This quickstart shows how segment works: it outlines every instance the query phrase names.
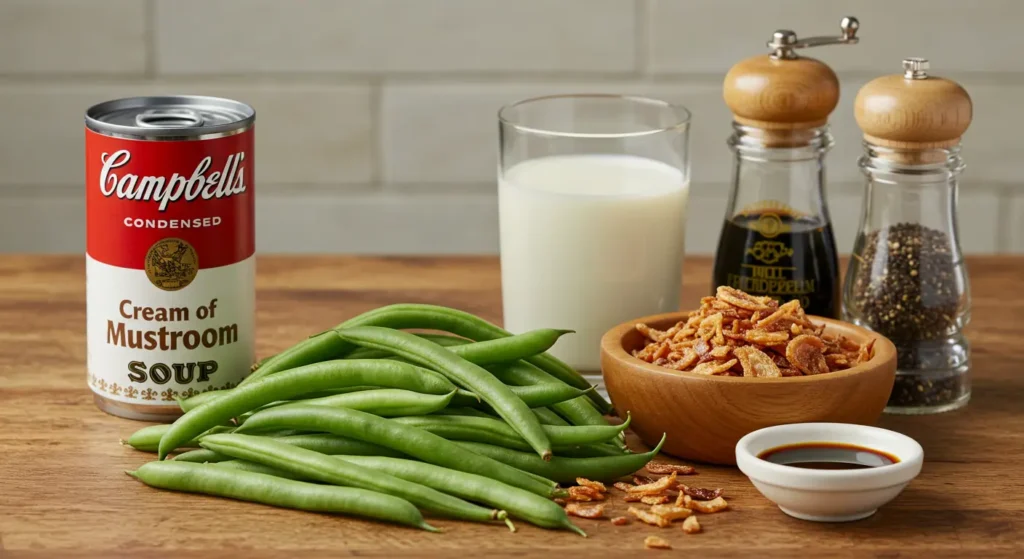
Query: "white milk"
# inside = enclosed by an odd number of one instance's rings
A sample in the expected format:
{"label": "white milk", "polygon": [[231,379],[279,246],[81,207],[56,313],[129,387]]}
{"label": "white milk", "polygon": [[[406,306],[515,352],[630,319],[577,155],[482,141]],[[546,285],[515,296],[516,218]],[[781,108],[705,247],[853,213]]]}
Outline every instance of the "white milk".
{"label": "white milk", "polygon": [[684,249],[685,217],[689,189],[680,170],[665,163],[631,155],[572,155],[537,158],[510,167],[499,182],[501,259],[505,329],[518,333],[537,328],[563,328],[577,331],[560,339],[551,352],[580,371],[599,372],[599,344],[602,334],[618,323],[641,316],[678,310]]}

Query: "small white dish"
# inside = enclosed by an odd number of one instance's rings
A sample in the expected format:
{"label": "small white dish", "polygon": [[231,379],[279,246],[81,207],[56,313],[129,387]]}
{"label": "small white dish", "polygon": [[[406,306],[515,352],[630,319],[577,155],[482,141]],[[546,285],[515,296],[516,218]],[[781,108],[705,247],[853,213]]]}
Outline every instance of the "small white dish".
{"label": "small white dish", "polygon": [[[821,522],[846,522],[870,517],[880,507],[895,498],[920,471],[923,463],[923,449],[914,439],[898,433],[870,426],[836,423],[799,423],[764,428],[745,435],[736,445],[737,466],[766,498],[777,504],[784,513],[799,519]],[[897,457],[900,462],[871,468],[834,470],[802,468],[770,462],[757,457],[766,451],[788,445],[817,442],[850,444],[877,450]]]}

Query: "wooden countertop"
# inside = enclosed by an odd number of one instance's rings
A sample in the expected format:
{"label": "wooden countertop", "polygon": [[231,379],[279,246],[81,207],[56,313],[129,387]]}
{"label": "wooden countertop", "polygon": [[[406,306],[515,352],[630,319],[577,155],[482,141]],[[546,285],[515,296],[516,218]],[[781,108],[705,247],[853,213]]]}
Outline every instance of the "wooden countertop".
{"label": "wooden countertop", "polygon": [[[927,458],[922,473],[897,500],[865,521],[827,526],[790,519],[759,495],[736,469],[698,465],[700,486],[725,487],[734,510],[701,518],[706,533],[686,537],[677,526],[664,530],[637,524],[617,528],[604,521],[579,520],[590,538],[537,529],[520,522],[520,533],[510,534],[503,528],[438,520],[445,534],[432,534],[358,520],[282,510],[212,498],[151,490],[121,473],[151,458],[117,443],[143,424],[106,415],[95,408],[85,382],[85,317],[84,266],[82,257],[0,256],[0,557],[253,557],[322,555],[336,557],[457,556],[658,556],[641,548],[645,535],[663,536],[691,557],[731,556],[876,557],[984,557],[1024,555],[1024,301],[1019,285],[1024,259],[1005,257],[970,258],[974,314],[967,334],[973,346],[974,396],[967,409],[932,417],[884,417],[880,425],[908,434],[922,443]],[[262,257],[258,264],[258,353],[263,356],[366,310],[393,302],[427,302],[458,307],[496,321],[500,318],[500,276],[495,258]],[[684,306],[693,306],[708,291],[709,260],[691,257],[686,261]]]}

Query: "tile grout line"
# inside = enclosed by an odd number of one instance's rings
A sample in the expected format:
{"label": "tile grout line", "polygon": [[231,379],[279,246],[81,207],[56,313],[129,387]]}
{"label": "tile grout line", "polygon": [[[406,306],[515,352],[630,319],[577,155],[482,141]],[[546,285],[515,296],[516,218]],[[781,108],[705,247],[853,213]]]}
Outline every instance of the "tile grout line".
{"label": "tile grout line", "polygon": [[[412,71],[384,72],[380,73],[335,71],[317,72],[289,72],[279,71],[257,72],[178,73],[162,74],[156,68],[158,55],[155,29],[147,32],[151,36],[147,42],[147,67],[144,75],[85,72],[81,73],[44,73],[0,72],[0,86],[65,85],[72,79],[78,85],[130,84],[155,78],[171,83],[201,82],[216,85],[250,84],[255,81],[272,85],[321,85],[356,86],[383,80],[396,85],[445,85],[456,84],[503,85],[529,83],[571,84],[577,82],[604,82],[616,84],[626,84],[640,80],[651,80],[657,85],[678,86],[704,82],[720,86],[725,71],[665,72],[648,72],[641,74],[635,71],[451,71],[442,72]],[[981,84],[988,87],[1016,87],[1024,85],[1024,72],[1008,72],[993,74],[989,72],[962,76],[959,81],[975,78],[992,78],[991,83]],[[837,73],[841,81],[865,80],[877,77],[877,72],[841,72]]]}

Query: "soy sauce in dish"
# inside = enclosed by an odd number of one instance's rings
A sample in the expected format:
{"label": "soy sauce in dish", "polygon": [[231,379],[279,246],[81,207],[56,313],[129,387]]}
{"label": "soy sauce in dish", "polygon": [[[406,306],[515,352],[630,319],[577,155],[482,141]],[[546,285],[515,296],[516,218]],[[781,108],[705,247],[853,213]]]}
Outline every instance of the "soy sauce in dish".
{"label": "soy sauce in dish", "polygon": [[773,463],[795,467],[811,469],[838,470],[865,469],[895,464],[900,461],[898,457],[879,450],[852,444],[827,442],[807,442],[781,446],[769,449],[758,454],[759,458]]}

